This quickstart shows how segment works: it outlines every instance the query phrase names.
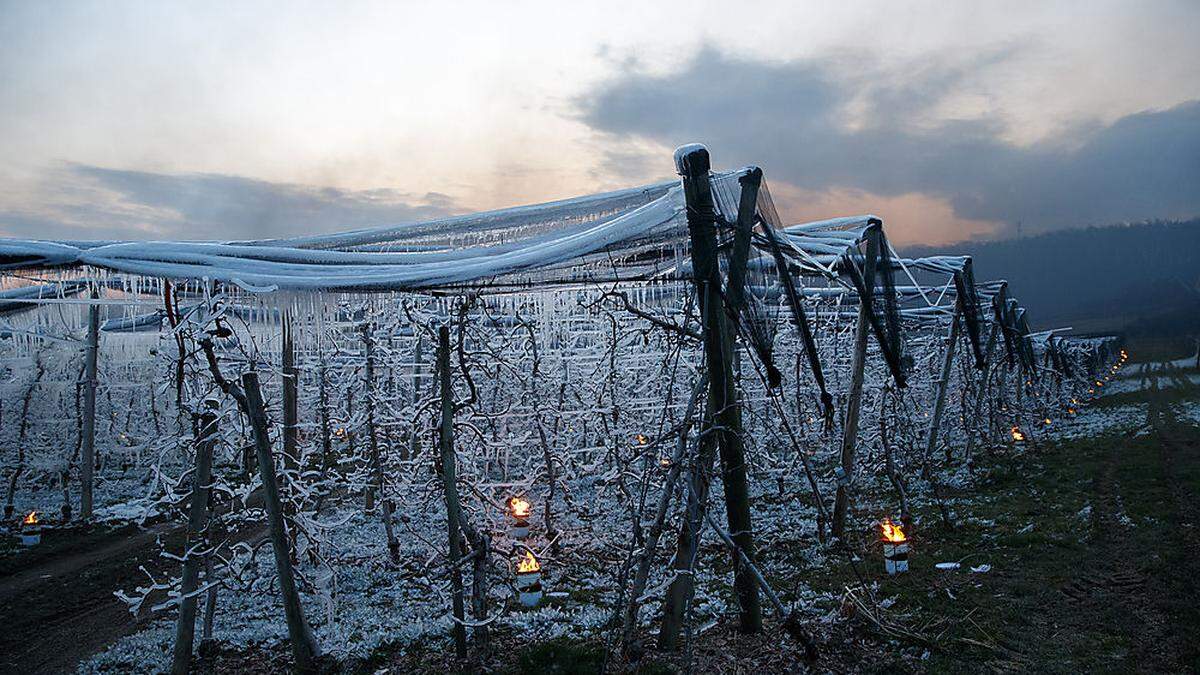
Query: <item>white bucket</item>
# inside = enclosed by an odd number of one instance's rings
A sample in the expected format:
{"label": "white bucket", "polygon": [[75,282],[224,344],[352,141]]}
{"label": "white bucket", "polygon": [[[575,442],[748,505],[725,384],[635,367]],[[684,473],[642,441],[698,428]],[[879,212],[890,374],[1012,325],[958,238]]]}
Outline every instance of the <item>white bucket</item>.
{"label": "white bucket", "polygon": [[884,542],[883,549],[886,571],[890,576],[908,571],[908,553],[909,551],[908,542]]}

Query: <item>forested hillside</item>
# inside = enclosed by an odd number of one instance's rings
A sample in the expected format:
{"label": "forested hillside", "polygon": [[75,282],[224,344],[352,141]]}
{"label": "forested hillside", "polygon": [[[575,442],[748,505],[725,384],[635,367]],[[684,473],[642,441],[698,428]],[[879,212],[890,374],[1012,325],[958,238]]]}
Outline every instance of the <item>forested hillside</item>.
{"label": "forested hillside", "polygon": [[1080,332],[1122,331],[1132,335],[1178,336],[1200,333],[1200,219],[1177,222],[1162,221],[1058,231],[1032,237],[991,242],[971,242],[934,248],[908,248],[902,252],[913,257],[935,253],[970,253],[974,258],[978,280],[1002,278],[1010,281],[1014,292],[1029,309],[1033,324],[1040,329],[1071,324]]}

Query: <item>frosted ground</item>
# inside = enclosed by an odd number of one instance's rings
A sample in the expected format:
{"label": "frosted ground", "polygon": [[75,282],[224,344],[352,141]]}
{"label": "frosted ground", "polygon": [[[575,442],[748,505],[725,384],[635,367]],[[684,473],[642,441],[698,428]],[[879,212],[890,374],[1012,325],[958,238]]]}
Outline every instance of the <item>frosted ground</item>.
{"label": "frosted ground", "polygon": [[[313,591],[305,594],[306,610],[323,649],[342,660],[364,658],[385,644],[403,650],[406,643],[450,651],[449,590],[440,573],[439,552],[445,532],[435,495],[430,494],[428,512],[401,513],[397,518],[402,548],[398,567],[387,562],[386,539],[377,517],[355,510],[324,512],[319,519],[328,525],[324,545],[331,565],[302,567]],[[534,533],[528,542],[541,556],[548,599],[533,612],[515,607],[514,588],[496,583],[492,590],[494,625],[539,640],[562,636],[598,635],[611,616],[625,553],[599,544],[618,540],[630,529],[629,514],[619,499],[595,498],[559,517],[557,555],[539,535],[535,508]],[[219,641],[238,648],[278,647],[287,637],[276,590],[271,585],[274,563],[265,551],[254,557],[246,546],[238,557],[239,581],[221,589],[214,633]],[[1145,388],[1155,381],[1163,388],[1171,383],[1129,366],[1116,376],[1096,405],[1083,406],[1076,418],[1060,420],[1034,433],[1036,442],[1089,437],[1109,433],[1136,434],[1146,426],[1148,410],[1144,404],[1108,404],[1104,398]],[[807,489],[796,474],[779,480],[756,480],[755,517],[764,552],[777,540],[807,542],[801,554],[810,565],[822,565],[827,554],[816,543],[815,510],[779,495],[799,495]],[[168,668],[175,621],[168,613],[80,665],[82,672],[160,672]],[[695,624],[702,632],[729,611],[725,581],[711,565],[699,566]],[[835,621],[840,596],[814,592],[802,585],[786,591],[784,601],[797,603],[812,621]],[[116,517],[136,513],[146,487],[133,478],[112,483],[99,494],[124,492],[106,511]],[[497,561],[503,562],[515,542],[501,534],[493,543]],[[862,495],[886,495],[886,477],[877,474]],[[1200,406],[1193,400],[1177,412],[1200,425]],[[604,485],[577,485],[570,489],[576,494],[606,495]],[[506,532],[502,513],[477,514],[488,519],[494,532]],[[956,516],[969,518],[970,503],[955,503]],[[657,603],[651,599],[642,615],[647,624],[655,613]],[[650,597],[655,597],[664,580],[661,575],[650,582]],[[967,480],[967,471],[961,470],[949,478],[951,482]],[[774,560],[766,553],[762,564],[769,568]],[[47,506],[52,506],[54,495],[46,495]],[[790,555],[800,553],[793,544]]]}

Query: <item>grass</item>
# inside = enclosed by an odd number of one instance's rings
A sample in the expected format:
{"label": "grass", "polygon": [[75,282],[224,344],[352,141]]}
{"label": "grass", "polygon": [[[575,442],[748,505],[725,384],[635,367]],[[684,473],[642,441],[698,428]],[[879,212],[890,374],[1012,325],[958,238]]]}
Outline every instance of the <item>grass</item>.
{"label": "grass", "polygon": [[[1032,670],[1041,672],[1190,671],[1200,670],[1200,562],[1197,558],[1198,519],[1193,510],[1200,501],[1200,429],[1176,421],[1170,409],[1196,393],[1141,392],[1136,402],[1148,403],[1159,422],[1154,433],[1134,437],[1119,434],[1048,444],[1015,458],[992,459],[983,479],[956,504],[961,523],[952,530],[941,525],[932,510],[919,514],[926,525],[915,538],[911,573],[891,579],[877,573],[879,598],[891,601],[887,617],[935,645],[918,669],[931,672],[959,672],[992,669]],[[844,571],[817,575],[809,581],[816,588],[832,591],[853,582]],[[938,572],[933,563],[962,560],[961,570]],[[991,564],[989,573],[970,573],[969,566]],[[883,637],[864,625],[865,632]]]}

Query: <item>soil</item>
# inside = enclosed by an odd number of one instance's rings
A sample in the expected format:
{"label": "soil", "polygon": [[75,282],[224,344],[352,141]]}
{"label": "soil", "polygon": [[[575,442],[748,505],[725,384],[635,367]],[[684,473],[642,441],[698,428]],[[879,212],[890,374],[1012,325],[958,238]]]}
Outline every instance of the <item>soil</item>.
{"label": "soil", "polygon": [[78,527],[46,530],[39,546],[0,558],[0,646],[0,673],[47,673],[74,672],[78,662],[136,629],[135,619],[124,604],[112,594],[116,588],[128,589],[145,579],[139,565],[156,566],[158,559],[157,539],[164,535],[169,543],[178,545],[181,535],[171,535],[175,527],[161,523],[145,530]]}

